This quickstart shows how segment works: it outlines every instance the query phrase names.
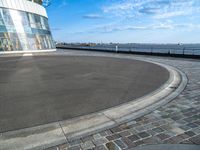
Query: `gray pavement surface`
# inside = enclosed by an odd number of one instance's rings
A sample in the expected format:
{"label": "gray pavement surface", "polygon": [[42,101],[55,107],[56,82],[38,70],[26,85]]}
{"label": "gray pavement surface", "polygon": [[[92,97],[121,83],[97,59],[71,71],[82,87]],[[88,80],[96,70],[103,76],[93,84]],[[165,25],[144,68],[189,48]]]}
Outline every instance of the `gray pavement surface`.
{"label": "gray pavement surface", "polygon": [[[161,63],[173,66],[179,69],[184,72],[187,76],[189,81],[187,86],[183,92],[176,98],[172,101],[166,105],[148,114],[138,118],[117,126],[113,128],[106,130],[87,136],[74,140],[70,140],[60,145],[47,149],[50,150],[85,150],[89,149],[96,150],[121,150],[141,148],[145,148],[144,145],[149,150],[152,146],[150,145],[165,144],[182,144],[197,145],[199,146],[190,146],[190,148],[199,148],[200,142],[200,77],[200,61],[198,60],[177,58],[161,57],[147,56],[143,56],[123,54],[103,53],[95,52],[73,51],[68,50],[63,52],[65,54],[83,54],[87,55],[89,53],[100,54],[98,55],[115,56],[122,55],[129,58],[143,58],[146,60],[150,60]],[[180,148],[175,145],[174,148]]]}
{"label": "gray pavement surface", "polygon": [[30,127],[67,119],[103,110],[133,100],[149,93],[159,88],[162,84],[166,82],[169,76],[167,70],[157,65],[140,61],[133,60],[99,57],[57,56],[33,56],[27,57],[20,56],[16,57],[0,57],[0,132],[4,132],[19,129]]}
{"label": "gray pavement surface", "polygon": [[191,145],[181,144],[183,145],[179,144],[159,144],[161,145],[157,145],[145,146],[132,149],[133,150],[199,150],[200,148],[200,146],[198,145]]}

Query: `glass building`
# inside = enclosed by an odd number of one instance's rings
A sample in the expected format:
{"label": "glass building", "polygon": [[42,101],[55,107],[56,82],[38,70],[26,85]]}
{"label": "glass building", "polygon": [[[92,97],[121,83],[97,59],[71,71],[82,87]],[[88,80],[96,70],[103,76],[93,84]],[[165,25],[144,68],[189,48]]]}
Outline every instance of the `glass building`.
{"label": "glass building", "polygon": [[3,51],[28,51],[51,50],[55,50],[55,45],[53,41],[50,29],[48,23],[48,19],[45,8],[42,6],[43,0],[0,0],[0,52]]}

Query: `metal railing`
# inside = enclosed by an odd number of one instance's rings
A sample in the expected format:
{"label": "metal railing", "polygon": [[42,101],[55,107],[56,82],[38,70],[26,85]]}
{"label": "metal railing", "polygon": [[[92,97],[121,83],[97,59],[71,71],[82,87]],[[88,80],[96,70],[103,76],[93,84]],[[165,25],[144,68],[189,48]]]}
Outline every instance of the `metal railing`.
{"label": "metal railing", "polygon": [[90,46],[72,45],[59,45],[61,44],[57,45],[58,48],[77,49],[92,50],[105,51],[118,52],[122,52],[139,53],[155,54],[166,55],[174,55],[191,56],[200,56],[200,47],[169,47],[169,48],[165,46],[165,47],[160,46],[162,47],[155,46],[157,47],[151,46],[152,47],[144,46],[122,46],[118,45],[116,48],[116,45],[106,45]]}

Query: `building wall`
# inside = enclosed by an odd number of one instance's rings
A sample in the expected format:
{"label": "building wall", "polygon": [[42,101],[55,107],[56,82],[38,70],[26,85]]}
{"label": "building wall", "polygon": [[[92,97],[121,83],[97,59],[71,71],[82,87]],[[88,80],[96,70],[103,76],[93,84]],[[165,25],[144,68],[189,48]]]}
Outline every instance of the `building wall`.
{"label": "building wall", "polygon": [[35,2],[41,5],[42,5],[43,1],[44,0],[27,0],[30,1]]}
{"label": "building wall", "polygon": [[48,19],[46,14],[46,10],[41,5],[25,0],[0,0],[0,51],[18,51],[37,50],[54,49],[55,47],[50,30],[48,23]]}

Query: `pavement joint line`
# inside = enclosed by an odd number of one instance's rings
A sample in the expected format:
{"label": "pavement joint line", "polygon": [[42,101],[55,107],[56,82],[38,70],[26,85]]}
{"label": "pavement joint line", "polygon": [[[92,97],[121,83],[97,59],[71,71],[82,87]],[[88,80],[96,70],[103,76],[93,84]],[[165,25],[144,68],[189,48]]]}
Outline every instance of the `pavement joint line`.
{"label": "pavement joint line", "polygon": [[68,142],[67,138],[61,125],[60,120],[58,123],[61,129],[63,134],[64,134],[66,141],[67,142]]}
{"label": "pavement joint line", "polygon": [[[53,139],[53,141],[55,145],[60,144],[62,144],[61,139],[64,140],[76,139],[82,136],[90,135],[90,134],[110,128],[131,120],[135,119],[144,115],[166,104],[172,100],[177,96],[180,94],[187,84],[187,78],[186,78],[184,73],[175,68],[168,65],[166,65],[146,59],[139,58],[132,56],[125,57],[118,55],[111,56],[109,55],[92,55],[94,54],[88,55],[83,55],[85,54],[79,56],[98,56],[116,58],[123,58],[139,60],[148,62],[160,65],[164,67],[169,71],[170,71],[170,79],[160,88],[165,90],[164,95],[165,98],[161,101],[159,101],[159,100],[164,97],[157,95],[156,96],[155,90],[152,94],[151,92],[150,95],[160,99],[156,100],[153,100],[153,103],[142,107],[138,110],[139,109],[132,110],[132,108],[134,108],[138,107],[138,103],[143,103],[145,102],[140,99],[139,100],[132,102],[123,104],[120,106],[116,106],[115,108],[112,108],[95,113],[80,117],[75,118],[70,120],[67,120],[67,127],[66,125],[66,121],[61,121],[56,123],[59,127],[61,131],[64,136],[65,139],[61,138],[59,140],[55,139]],[[76,130],[78,129],[73,129],[78,126],[73,123],[75,123],[79,125],[79,126],[83,125],[82,127],[84,127],[83,123],[90,124],[91,122],[95,123],[94,122],[101,121],[92,126]],[[129,113],[125,112],[120,116],[118,110],[121,106],[124,111],[125,104],[126,106],[127,104],[127,110],[129,110]],[[39,150],[42,146],[42,148],[47,145],[42,145],[42,143],[36,143],[36,146]],[[170,87],[171,85],[175,85],[179,87],[176,89],[171,89]],[[14,135],[14,137],[10,139],[9,140],[17,141],[16,136],[18,135]],[[43,129],[41,128],[46,125],[42,125],[38,127],[32,127],[36,129],[38,128]],[[6,133],[12,135],[15,131],[13,132],[11,131]],[[172,84],[167,83],[171,81],[172,81],[176,82]],[[50,147],[52,141],[49,141],[48,147],[49,145]],[[149,96],[145,95],[147,96],[142,97],[143,99],[149,97]],[[36,138],[38,136],[39,139],[40,134],[36,134]],[[25,132],[22,128],[21,133]],[[117,110],[116,112],[113,112],[113,109]],[[25,130],[30,130],[33,128],[29,128]],[[2,133],[2,137],[4,137],[4,133]],[[81,121],[82,119],[82,124],[78,121]],[[132,104],[132,106],[131,107],[128,105]],[[72,55],[68,54],[66,55],[70,56]],[[68,130],[72,128],[72,131]],[[46,139],[47,141],[46,142],[48,143],[48,139]],[[183,79],[178,79],[181,77]],[[147,103],[150,100],[148,99]],[[71,128],[70,125],[70,121],[71,123]],[[28,135],[31,136],[35,136],[33,135]],[[169,84],[168,86],[165,84]],[[160,90],[156,90],[157,92]],[[0,145],[1,147],[1,143],[0,141]],[[179,77],[177,76],[182,75]],[[93,119],[96,118],[96,120]],[[33,146],[35,146],[34,143]],[[0,140],[1,142],[1,137]]]}

